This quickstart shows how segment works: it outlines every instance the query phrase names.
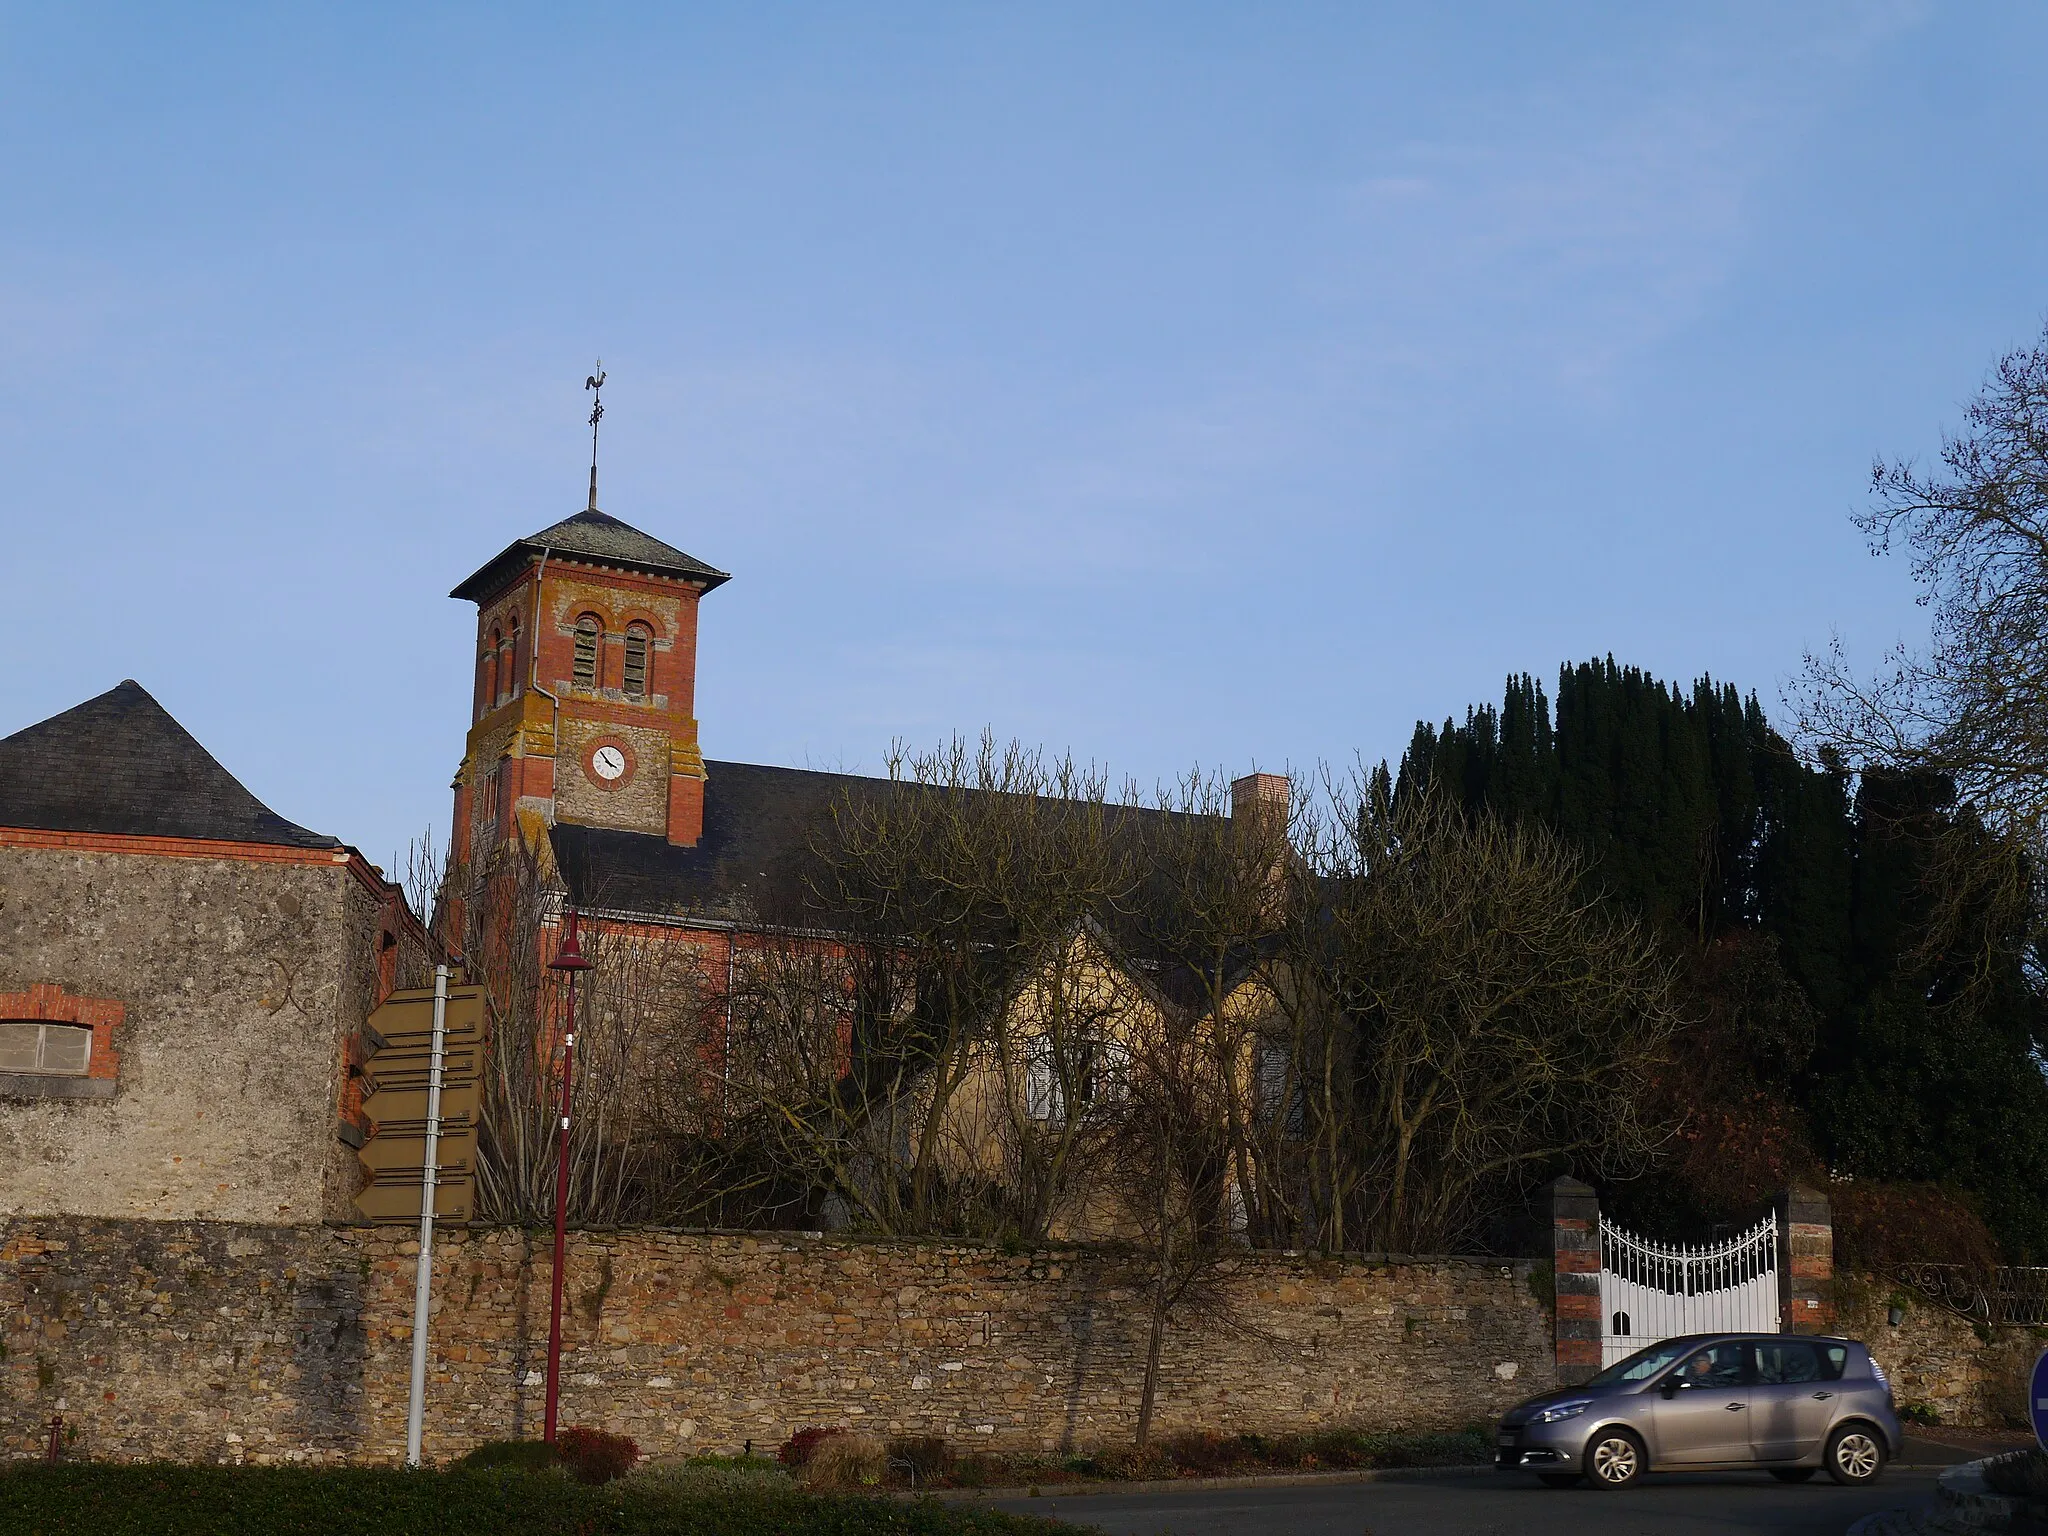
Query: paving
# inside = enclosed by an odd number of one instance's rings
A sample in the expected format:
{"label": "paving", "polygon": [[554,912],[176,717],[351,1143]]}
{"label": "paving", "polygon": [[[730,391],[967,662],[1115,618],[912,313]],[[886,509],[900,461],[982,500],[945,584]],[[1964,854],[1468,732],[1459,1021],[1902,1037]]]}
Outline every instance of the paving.
{"label": "paving", "polygon": [[1382,1475],[1374,1479],[1213,1483],[1191,1487],[1153,1485],[1096,1492],[1044,1489],[1038,1497],[1010,1493],[985,1500],[996,1508],[1048,1515],[1117,1536],[1551,1536],[1666,1536],[1717,1536],[1721,1533],[1769,1532],[1795,1536],[1841,1536],[1855,1521],[1888,1511],[1917,1509],[1931,1502],[1938,1469],[2026,1442],[2024,1437],[1940,1431],[1909,1438],[1905,1454],[1874,1487],[1841,1489],[1820,1475],[1806,1484],[1784,1485],[1759,1472],[1656,1475],[1621,1493],[1546,1489],[1528,1477],[1485,1470]]}

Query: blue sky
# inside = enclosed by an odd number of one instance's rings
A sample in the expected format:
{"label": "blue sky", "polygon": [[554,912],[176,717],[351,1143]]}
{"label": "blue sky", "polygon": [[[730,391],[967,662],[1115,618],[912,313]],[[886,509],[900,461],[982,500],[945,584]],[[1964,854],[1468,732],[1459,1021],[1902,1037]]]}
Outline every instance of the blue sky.
{"label": "blue sky", "polygon": [[609,368],[602,506],[735,576],[704,608],[698,711],[708,756],[873,771],[890,743],[991,727],[1152,781],[1198,763],[1233,770],[1398,753],[1414,722],[1497,697],[1504,675],[1607,652],[1675,678],[1711,672],[1775,700],[1803,653],[1838,631],[1865,658],[1922,626],[1901,564],[1870,559],[1850,524],[1874,453],[1926,454],[1999,351],[2037,336],[2048,307],[2048,8],[2019,4],[1201,6],[0,7],[0,512],[12,579],[0,623],[0,733],[135,676],[274,809],[382,857],[446,815],[466,717],[474,611],[444,593],[494,551],[582,506],[587,371]]}

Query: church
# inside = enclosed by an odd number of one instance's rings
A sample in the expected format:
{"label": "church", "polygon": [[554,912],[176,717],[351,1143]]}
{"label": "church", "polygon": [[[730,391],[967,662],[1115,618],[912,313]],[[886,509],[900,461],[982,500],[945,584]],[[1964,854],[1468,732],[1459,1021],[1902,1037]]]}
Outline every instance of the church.
{"label": "church", "polygon": [[[346,1221],[360,1180],[362,1024],[393,987],[416,975],[431,942],[397,886],[341,839],[298,827],[261,804],[135,681],[0,740],[0,1073],[0,1149],[45,1169],[48,1177],[16,1187],[0,1211]],[[473,695],[463,755],[454,779],[450,866],[477,880],[513,848],[536,858],[545,885],[529,964],[554,951],[563,901],[603,931],[661,931],[687,951],[705,1037],[668,1053],[724,1062],[731,1053],[734,978],[758,953],[767,913],[797,885],[833,808],[884,791],[887,780],[705,758],[694,707],[699,606],[728,573],[597,509],[594,472],[587,507],[509,545],[451,590],[478,610]],[[1231,814],[1285,819],[1286,779],[1255,773],[1233,785]],[[265,1086],[239,1111],[211,1099],[221,1082]],[[440,926],[439,953],[463,957],[461,912]],[[1084,966],[1128,971],[1126,959],[1088,939]],[[150,932],[166,900],[193,920]],[[1053,1091],[1042,1081],[1024,1089],[1042,1120]],[[1157,997],[1156,978],[1134,977],[1122,993]],[[212,997],[194,995],[193,974],[217,977]]]}

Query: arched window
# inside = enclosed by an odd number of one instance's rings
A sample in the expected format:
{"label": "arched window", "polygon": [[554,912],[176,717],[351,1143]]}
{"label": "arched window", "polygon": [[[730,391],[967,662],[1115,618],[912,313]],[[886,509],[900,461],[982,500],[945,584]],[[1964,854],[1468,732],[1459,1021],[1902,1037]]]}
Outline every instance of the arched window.
{"label": "arched window", "polygon": [[595,615],[587,614],[578,619],[574,639],[573,666],[573,683],[579,687],[592,688],[597,687],[599,647],[602,633],[601,621]]}
{"label": "arched window", "polygon": [[503,697],[502,683],[503,667],[503,640],[500,631],[494,628],[491,634],[489,646],[488,686],[486,696],[486,707],[494,707]]}
{"label": "arched window", "polygon": [[494,641],[486,637],[480,640],[476,686],[475,717],[480,720],[493,706],[495,697],[495,679],[496,649]]}
{"label": "arched window", "polygon": [[515,627],[510,633],[501,635],[497,638],[497,651],[498,659],[496,701],[501,704],[509,699],[514,691],[515,663],[514,658],[517,632]]}
{"label": "arched window", "polygon": [[506,697],[517,697],[522,690],[525,668],[522,647],[522,632],[519,617],[515,614],[510,617],[510,629],[507,641],[507,652],[509,660],[508,676],[505,682]]}
{"label": "arched window", "polygon": [[627,697],[634,699],[644,699],[647,694],[649,648],[651,633],[646,624],[634,623],[628,626],[625,638],[623,672],[623,689]]}

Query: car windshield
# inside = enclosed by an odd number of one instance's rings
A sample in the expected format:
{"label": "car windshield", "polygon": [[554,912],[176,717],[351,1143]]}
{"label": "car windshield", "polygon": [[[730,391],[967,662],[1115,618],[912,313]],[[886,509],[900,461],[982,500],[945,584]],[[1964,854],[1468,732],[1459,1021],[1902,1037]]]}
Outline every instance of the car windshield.
{"label": "car windshield", "polygon": [[1606,1368],[1588,1380],[1587,1385],[1596,1386],[1644,1380],[1664,1369],[1696,1346],[1696,1340],[1679,1339],[1667,1341],[1643,1349]]}

